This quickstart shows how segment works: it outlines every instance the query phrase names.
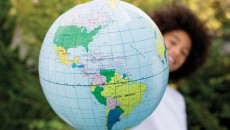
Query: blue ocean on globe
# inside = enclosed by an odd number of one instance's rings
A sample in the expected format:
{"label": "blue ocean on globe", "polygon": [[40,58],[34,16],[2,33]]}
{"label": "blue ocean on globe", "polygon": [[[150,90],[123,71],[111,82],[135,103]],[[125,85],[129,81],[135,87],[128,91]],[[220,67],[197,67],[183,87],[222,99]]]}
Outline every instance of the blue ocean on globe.
{"label": "blue ocean on globe", "polygon": [[78,5],[67,11],[59,17],[52,25],[47,33],[41,48],[39,60],[39,74],[40,82],[46,98],[52,108],[61,119],[76,129],[83,130],[118,130],[129,129],[138,125],[152,113],[158,105],[163,95],[167,85],[169,72],[166,49],[161,32],[152,20],[142,11],[136,7],[123,1],[115,0],[95,0],[87,3]]}

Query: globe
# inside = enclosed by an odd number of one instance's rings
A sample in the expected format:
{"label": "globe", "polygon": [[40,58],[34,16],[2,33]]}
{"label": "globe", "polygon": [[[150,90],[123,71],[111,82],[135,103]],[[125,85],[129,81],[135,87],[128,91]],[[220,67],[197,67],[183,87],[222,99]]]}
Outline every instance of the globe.
{"label": "globe", "polygon": [[169,72],[166,49],[161,33],[153,21],[142,11],[136,7],[123,1],[115,0],[95,0],[87,3],[78,5],[67,11],[56,20],[47,32],[40,51],[39,62],[39,76],[41,85],[46,98],[52,108],[59,117],[74,128],[84,130],[117,130],[128,129],[137,126],[153,112],[158,105],[163,95],[167,85]]}

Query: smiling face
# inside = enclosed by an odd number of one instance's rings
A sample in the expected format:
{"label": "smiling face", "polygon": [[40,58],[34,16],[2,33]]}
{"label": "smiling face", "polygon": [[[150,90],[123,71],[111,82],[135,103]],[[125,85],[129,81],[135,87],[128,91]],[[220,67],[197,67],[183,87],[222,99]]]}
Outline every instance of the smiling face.
{"label": "smiling face", "polygon": [[192,46],[192,42],[190,37],[187,32],[186,32],[182,30],[175,30],[168,32],[163,35],[166,45],[167,50],[168,52],[169,66],[170,72],[173,72],[177,70],[183,65],[187,58],[190,53],[191,48]]}

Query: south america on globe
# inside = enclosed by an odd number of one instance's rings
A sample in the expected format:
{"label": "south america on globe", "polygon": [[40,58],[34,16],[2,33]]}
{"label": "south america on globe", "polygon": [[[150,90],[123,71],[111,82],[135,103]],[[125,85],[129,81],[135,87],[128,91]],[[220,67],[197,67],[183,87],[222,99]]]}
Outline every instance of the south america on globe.
{"label": "south america on globe", "polygon": [[163,95],[167,85],[169,72],[166,49],[162,36],[158,28],[155,24],[143,11],[132,5],[119,0],[95,0],[90,2],[78,5],[67,11],[59,17],[52,25],[47,33],[41,48],[39,59],[39,76],[41,85],[46,98],[50,105],[57,115],[67,123],[76,129],[83,130],[122,130],[131,128],[137,126],[153,112],[158,105]]}

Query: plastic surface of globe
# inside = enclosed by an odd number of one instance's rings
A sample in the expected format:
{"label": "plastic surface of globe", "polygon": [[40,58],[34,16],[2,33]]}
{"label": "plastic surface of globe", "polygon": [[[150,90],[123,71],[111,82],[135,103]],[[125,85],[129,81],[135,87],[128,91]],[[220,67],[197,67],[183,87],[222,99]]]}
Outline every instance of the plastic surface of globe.
{"label": "plastic surface of globe", "polygon": [[49,103],[58,116],[70,125],[77,129],[86,130],[117,130],[128,129],[137,126],[153,112],[159,103],[163,95],[167,85],[169,72],[166,49],[161,33],[153,21],[142,11],[136,7],[123,1],[113,0],[95,0],[84,4],[78,5],[61,15],[53,24],[47,33],[41,48],[39,60],[39,76],[42,88]]}

